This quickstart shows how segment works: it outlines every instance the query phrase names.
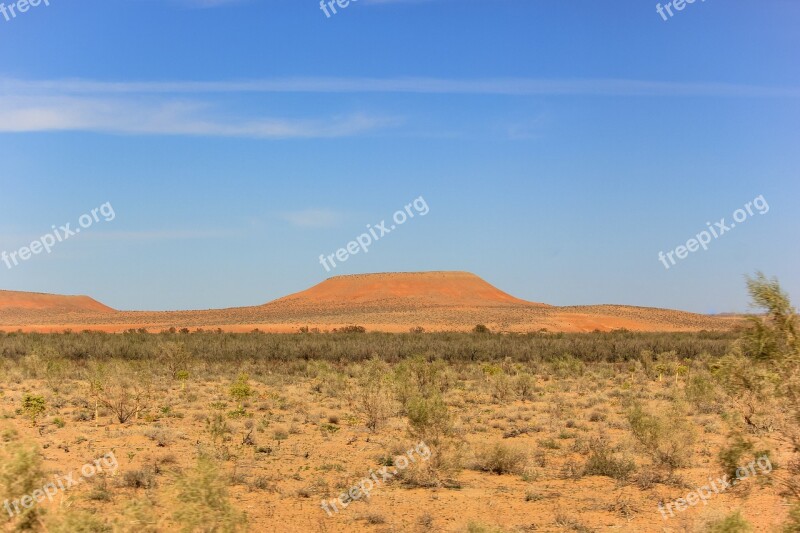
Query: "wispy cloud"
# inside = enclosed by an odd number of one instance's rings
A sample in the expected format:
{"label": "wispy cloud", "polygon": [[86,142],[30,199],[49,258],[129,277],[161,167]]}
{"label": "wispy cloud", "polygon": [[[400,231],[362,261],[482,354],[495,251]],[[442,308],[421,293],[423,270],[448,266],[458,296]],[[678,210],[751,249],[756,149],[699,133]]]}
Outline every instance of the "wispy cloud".
{"label": "wispy cloud", "polygon": [[497,78],[468,80],[436,78],[347,78],[312,77],[308,78],[284,78],[237,81],[189,81],[115,82],[75,79],[30,81],[13,79],[0,79],[0,93],[48,93],[55,91],[60,94],[192,94],[215,93],[400,93],[498,95],[517,96],[536,95],[589,96],[660,96],[767,97],[800,97],[800,87],[780,87],[747,85],[716,82],[679,82],[621,79],[567,79]]}
{"label": "wispy cloud", "polygon": [[[117,82],[80,79],[52,80],[0,79],[0,132],[73,131],[88,131],[119,134],[241,137],[263,139],[333,138],[355,136],[398,126],[404,122],[403,117],[379,115],[357,111],[325,117],[243,117],[210,103],[214,95],[249,93],[376,93],[380,94],[409,93],[425,95],[477,95],[518,97],[545,95],[568,96],[714,97],[751,98],[800,98],[800,87],[774,87],[705,82],[690,83],[616,79],[555,80],[522,78],[460,80],[439,78],[315,78],[286,78],[240,81],[189,81]],[[531,134],[517,127],[508,132],[511,138],[526,138]]]}
{"label": "wispy cloud", "polygon": [[336,226],[345,218],[343,214],[329,209],[308,209],[297,211],[280,213],[279,217],[295,226],[303,228],[326,228]]}
{"label": "wispy cloud", "polygon": [[204,102],[178,100],[94,97],[78,96],[22,96],[18,94],[0,98],[0,132],[71,131],[90,131],[121,134],[243,137],[267,139],[326,138],[351,136],[399,124],[400,119],[359,113],[315,119],[266,117],[255,119],[221,115],[214,107]]}

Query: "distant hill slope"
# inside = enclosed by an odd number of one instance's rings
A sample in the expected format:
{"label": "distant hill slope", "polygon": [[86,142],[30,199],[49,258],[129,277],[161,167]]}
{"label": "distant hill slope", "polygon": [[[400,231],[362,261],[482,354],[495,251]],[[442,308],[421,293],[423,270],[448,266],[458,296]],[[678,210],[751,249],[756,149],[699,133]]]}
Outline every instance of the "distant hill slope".
{"label": "distant hill slope", "polygon": [[87,296],[67,296],[39,293],[0,290],[0,310],[41,311],[72,312],[115,312],[113,309]]}

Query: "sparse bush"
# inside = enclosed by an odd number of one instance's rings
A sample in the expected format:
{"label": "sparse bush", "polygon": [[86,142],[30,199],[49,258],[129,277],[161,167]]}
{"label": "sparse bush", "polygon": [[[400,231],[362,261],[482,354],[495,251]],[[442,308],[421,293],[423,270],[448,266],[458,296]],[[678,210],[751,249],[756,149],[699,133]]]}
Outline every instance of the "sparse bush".
{"label": "sparse bush", "polygon": [[143,469],[128,471],[122,476],[121,483],[124,487],[136,489],[152,489],[156,484],[155,472],[150,468],[143,468]]}
{"label": "sparse bush", "polygon": [[196,467],[187,473],[179,477],[176,482],[176,498],[178,502],[173,517],[183,533],[236,533],[240,531],[246,531],[247,519],[245,514],[236,510],[230,502],[224,483],[221,479],[212,460],[206,457],[201,457],[198,461]]}
{"label": "sparse bush", "polygon": [[709,413],[713,411],[717,402],[716,388],[713,379],[707,372],[692,375],[686,383],[685,394],[688,401],[697,408],[700,413]]}
{"label": "sparse bush", "polygon": [[665,415],[656,415],[648,413],[638,403],[634,403],[627,412],[627,416],[633,435],[652,458],[657,466],[665,466],[671,471],[677,468],[689,465],[695,436],[690,424],[682,414],[673,410]]}
{"label": "sparse bush", "polygon": [[503,443],[497,443],[481,448],[475,453],[475,457],[472,467],[476,470],[498,474],[514,474],[521,475],[525,472],[528,465],[528,456],[523,450]]}
{"label": "sparse bush", "polygon": [[171,429],[158,426],[149,428],[144,431],[144,435],[148,438],[156,442],[159,447],[165,447],[171,444],[175,439],[175,432]]}
{"label": "sparse bush", "polygon": [[189,367],[192,358],[184,343],[173,342],[167,341],[160,346],[159,355],[157,359],[159,366],[166,369],[172,379],[177,379],[179,372],[188,372]]}
{"label": "sparse bush", "polygon": [[216,445],[218,441],[223,441],[228,434],[232,433],[232,429],[221,413],[215,413],[208,418],[206,422],[206,429],[210,435],[212,440],[212,443]]}
{"label": "sparse bush", "polygon": [[535,384],[535,380],[533,376],[527,372],[523,372],[514,377],[513,384],[513,388],[521,400],[526,401],[534,400]]}
{"label": "sparse bush", "polygon": [[418,396],[409,401],[407,408],[411,434],[430,445],[435,446],[445,437],[452,433],[452,423],[448,409],[440,394],[435,394],[428,397]]}
{"label": "sparse bush", "polygon": [[497,401],[503,403],[512,399],[514,395],[513,383],[510,377],[503,372],[501,372],[489,378],[490,389],[492,398]]}
{"label": "sparse bush", "polygon": [[606,476],[620,481],[627,480],[636,468],[635,464],[630,458],[618,457],[604,440],[594,440],[589,446],[591,452],[584,469],[583,474],[589,476],[595,475],[600,476]]}
{"label": "sparse bush", "polygon": [[358,411],[366,418],[366,427],[373,432],[383,426],[395,410],[390,379],[390,367],[384,362],[376,359],[364,363],[358,385],[356,394]]}
{"label": "sparse bush", "polygon": [[126,423],[130,418],[138,415],[144,408],[150,392],[146,382],[128,365],[118,363],[109,368],[101,366],[95,367],[89,377],[89,383],[90,391],[95,400],[96,421],[98,412],[98,404],[104,406],[110,410],[121,424]]}

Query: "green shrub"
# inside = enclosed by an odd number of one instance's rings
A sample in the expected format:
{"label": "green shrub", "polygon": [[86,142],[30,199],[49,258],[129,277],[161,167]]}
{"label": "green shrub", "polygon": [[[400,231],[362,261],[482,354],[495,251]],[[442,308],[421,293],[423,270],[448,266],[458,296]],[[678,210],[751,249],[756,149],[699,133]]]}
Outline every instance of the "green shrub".
{"label": "green shrub", "polygon": [[45,399],[41,396],[28,394],[24,394],[22,401],[22,409],[26,416],[31,419],[32,425],[36,427],[36,422],[38,418],[46,409],[46,404]]}
{"label": "green shrub", "polygon": [[243,403],[252,396],[255,394],[249,384],[249,376],[246,374],[240,374],[235,382],[230,386],[230,396],[237,402],[239,411],[243,411]]}

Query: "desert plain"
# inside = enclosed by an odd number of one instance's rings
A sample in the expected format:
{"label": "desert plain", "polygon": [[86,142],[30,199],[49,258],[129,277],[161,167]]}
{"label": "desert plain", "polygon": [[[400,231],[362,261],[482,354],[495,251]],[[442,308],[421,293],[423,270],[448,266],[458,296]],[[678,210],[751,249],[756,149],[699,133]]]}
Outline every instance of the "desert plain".
{"label": "desert plain", "polygon": [[[256,307],[200,311],[154,312],[116,311],[90,298],[0,291],[0,522],[7,531],[93,532],[230,531],[299,532],[591,532],[790,532],[798,470],[793,405],[778,396],[765,398],[740,383],[761,364],[747,360],[748,325],[742,317],[715,317],[676,311],[615,305],[560,307],[519,300],[469,273],[435,272],[334,277],[308,290]],[[47,484],[74,472],[75,486],[51,491]],[[728,488],[716,480],[742,478]]]}

